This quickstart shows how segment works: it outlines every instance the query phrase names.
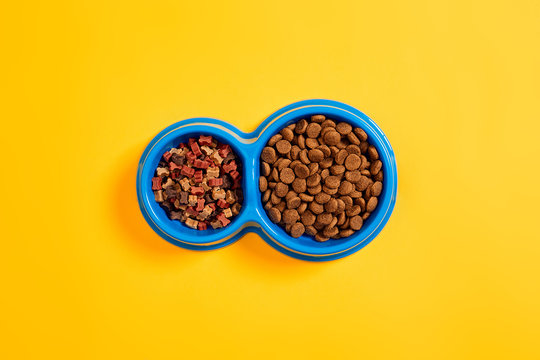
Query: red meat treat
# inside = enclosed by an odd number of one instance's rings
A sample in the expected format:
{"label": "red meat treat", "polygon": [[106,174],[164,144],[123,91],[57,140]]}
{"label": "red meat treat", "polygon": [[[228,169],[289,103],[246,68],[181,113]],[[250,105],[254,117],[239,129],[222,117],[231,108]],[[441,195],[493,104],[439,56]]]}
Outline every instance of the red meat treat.
{"label": "red meat treat", "polygon": [[213,211],[217,210],[216,209],[216,205],[215,203],[211,203],[207,205],[211,208],[212,208]]}
{"label": "red meat treat", "polygon": [[202,211],[204,209],[205,199],[198,199],[197,201],[197,205],[196,210],[198,211]]}
{"label": "red meat treat", "polygon": [[194,207],[191,207],[191,206],[186,209],[186,213],[189,213],[187,214],[192,216],[195,217],[200,213],[193,208]]}
{"label": "red meat treat", "polygon": [[195,170],[195,169],[188,166],[184,165],[181,170],[181,174],[189,177],[189,178],[193,177]]}
{"label": "red meat treat", "polygon": [[223,179],[221,178],[213,178],[208,180],[208,185],[213,187],[218,186],[222,186],[223,184]]}
{"label": "red meat treat", "polygon": [[193,166],[199,168],[203,169],[207,169],[209,167],[209,163],[205,160],[204,161],[199,159],[195,159],[193,162]]}
{"label": "red meat treat", "polygon": [[199,196],[199,195],[203,195],[205,192],[203,187],[197,187],[193,186],[192,188],[191,186],[191,194]]}
{"label": "red meat treat", "polygon": [[194,161],[197,157],[192,151],[189,151],[186,155],[187,158],[189,163],[193,163]]}
{"label": "red meat treat", "polygon": [[170,158],[172,155],[173,154],[168,151],[167,151],[163,154],[163,158],[166,159],[164,160],[168,162]]}
{"label": "red meat treat", "polygon": [[195,142],[197,140],[194,138],[189,138],[188,141],[188,145],[191,146],[191,144]]}
{"label": "red meat treat", "polygon": [[175,171],[171,171],[170,175],[172,177],[170,178],[174,180],[178,178],[179,178],[181,172],[178,170],[173,170]]}
{"label": "red meat treat", "polygon": [[194,178],[195,182],[200,183],[203,181],[203,177],[202,170],[196,170],[194,174]]}
{"label": "red meat treat", "polygon": [[232,171],[229,173],[230,175],[233,179],[234,180],[236,180],[240,175],[241,174],[237,171],[236,170]]}
{"label": "red meat treat", "polygon": [[232,187],[234,189],[240,188],[241,186],[241,176],[240,176],[235,179],[234,180]]}
{"label": "red meat treat", "polygon": [[170,170],[172,171],[176,169],[177,169],[181,170],[182,168],[182,166],[179,166],[174,163],[175,162],[170,162],[169,165]]}
{"label": "red meat treat", "polygon": [[212,144],[212,136],[205,136],[201,135],[199,139],[199,144],[202,146],[211,146]]}
{"label": "red meat treat", "polygon": [[161,190],[162,188],[162,178],[160,177],[153,177],[152,180],[152,190]]}
{"label": "red meat treat", "polygon": [[231,161],[227,164],[225,164],[222,166],[223,170],[227,173],[231,173],[233,171],[237,170],[237,165],[235,161]]}
{"label": "red meat treat", "polygon": [[227,208],[231,205],[230,204],[222,199],[220,199],[217,201],[217,205],[222,208]]}
{"label": "red meat treat", "polygon": [[180,149],[184,148],[186,145],[184,143],[180,143],[178,147]]}
{"label": "red meat treat", "polygon": [[230,220],[226,218],[224,214],[222,213],[219,214],[215,217],[221,222],[222,226],[225,226],[229,224],[230,222]]}
{"label": "red meat treat", "polygon": [[200,149],[199,144],[197,142],[193,142],[190,146],[193,152],[197,157],[202,155],[202,153]]}
{"label": "red meat treat", "polygon": [[207,224],[204,222],[199,222],[198,225],[198,230],[206,230],[207,228]]}
{"label": "red meat treat", "polygon": [[228,145],[223,145],[219,148],[218,153],[222,158],[225,158],[231,151],[231,147]]}

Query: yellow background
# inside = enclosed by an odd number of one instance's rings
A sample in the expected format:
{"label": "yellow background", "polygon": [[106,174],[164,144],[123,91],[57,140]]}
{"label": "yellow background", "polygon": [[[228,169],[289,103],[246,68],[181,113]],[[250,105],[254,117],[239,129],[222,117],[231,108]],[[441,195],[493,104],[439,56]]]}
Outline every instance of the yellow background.
{"label": "yellow background", "polygon": [[[540,299],[539,165],[540,71],[540,2],[532,1],[146,1],[4,1],[1,11],[1,181],[2,274],[0,358],[8,359],[330,359],[539,359]],[[370,246],[343,260],[325,263],[307,263],[281,255],[252,234],[229,247],[211,252],[192,252],[172,246],[153,233],[140,214],[135,197],[135,168],[145,146],[159,130],[181,119],[198,116],[218,117],[248,132],[273,111],[292,102],[309,98],[330,98],[354,105],[374,119],[388,136],[397,156],[399,177],[398,202],[388,225]]]}

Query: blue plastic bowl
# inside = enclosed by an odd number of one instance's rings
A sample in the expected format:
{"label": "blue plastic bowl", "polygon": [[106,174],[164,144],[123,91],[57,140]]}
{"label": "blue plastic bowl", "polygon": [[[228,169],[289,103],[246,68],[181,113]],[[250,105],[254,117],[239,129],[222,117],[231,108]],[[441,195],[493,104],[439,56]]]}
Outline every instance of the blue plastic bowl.
{"label": "blue plastic bowl", "polygon": [[[380,128],[367,116],[351,106],[332,100],[314,99],[296,102],[281,109],[271,115],[252,133],[244,133],[224,121],[208,118],[196,118],[180,121],[162,130],[148,145],[144,151],[140,160],[137,173],[137,195],[142,214],[153,230],[170,243],[187,249],[198,250],[216,249],[231,244],[248,232],[256,232],[270,245],[282,253],[302,260],[321,261],[337,259],[351,254],[361,249],[377,236],[389,219],[395,205],[397,190],[397,171],[394,153],[388,140]],[[328,241],[321,243],[306,235],[296,238],[291,237],[279,226],[270,221],[264,209],[258,187],[260,172],[260,153],[270,137],[286,126],[303,118],[308,118],[314,114],[323,114],[332,119],[347,122],[366,131],[370,142],[378,149],[384,172],[383,189],[376,209],[366,221],[361,229],[348,238]],[[222,142],[230,144],[243,163],[243,182],[244,200],[241,211],[227,227],[201,231],[189,228],[179,221],[171,221],[164,211],[155,200],[151,185],[151,179],[163,153],[188,139],[202,134],[213,136]]]}

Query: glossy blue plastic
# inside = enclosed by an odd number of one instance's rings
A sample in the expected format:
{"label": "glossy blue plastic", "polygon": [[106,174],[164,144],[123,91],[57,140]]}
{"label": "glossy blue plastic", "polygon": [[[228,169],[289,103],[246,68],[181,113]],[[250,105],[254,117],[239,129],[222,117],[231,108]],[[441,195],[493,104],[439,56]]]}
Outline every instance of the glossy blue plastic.
{"label": "glossy blue plastic", "polygon": [[[141,211],[149,225],[162,237],[174,245],[193,250],[204,250],[215,249],[231,244],[248,232],[256,232],[270,245],[282,253],[300,259],[314,261],[334,260],[352,254],[365,246],[375,238],[386,224],[394,208],[397,191],[397,171],[395,157],[389,141],[379,127],[367,116],[351,106],[332,100],[314,99],[294,103],[283,108],[271,115],[252,133],[244,133],[227,122],[210,118],[194,118],[180,121],[164,129],[151,141],[142,154],[137,173],[137,195]],[[376,209],[366,221],[361,229],[348,238],[323,242],[318,242],[306,234],[296,239],[289,235],[279,226],[271,222],[264,210],[258,185],[258,179],[260,175],[260,153],[270,137],[286,126],[303,118],[308,118],[314,114],[323,114],[332,119],[339,121],[346,121],[365,130],[371,142],[378,150],[384,171],[383,189]],[[151,178],[163,153],[182,142],[186,142],[189,137],[197,137],[202,134],[213,136],[222,142],[230,144],[243,163],[243,180],[244,200],[241,211],[226,228],[201,231],[189,228],[180,222],[170,220],[164,211],[154,199],[154,195],[151,189]]]}

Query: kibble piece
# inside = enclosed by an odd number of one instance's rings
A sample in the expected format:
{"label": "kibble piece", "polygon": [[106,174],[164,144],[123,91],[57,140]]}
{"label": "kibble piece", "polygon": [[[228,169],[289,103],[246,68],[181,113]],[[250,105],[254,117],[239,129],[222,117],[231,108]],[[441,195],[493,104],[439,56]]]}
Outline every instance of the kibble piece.
{"label": "kibble piece", "polygon": [[275,208],[279,210],[281,213],[285,210],[286,206],[286,202],[282,200],[282,201],[275,206]]}
{"label": "kibble piece", "polygon": [[374,196],[378,196],[381,194],[382,188],[382,184],[380,181],[376,181],[376,182],[372,184],[371,189],[371,195]]}
{"label": "kibble piece", "polygon": [[324,212],[324,206],[316,202],[311,202],[308,206],[309,209],[315,214],[320,214],[323,212]]}
{"label": "kibble piece", "polygon": [[325,185],[325,186],[322,187],[322,190],[326,193],[330,195],[334,195],[338,193],[338,188],[330,188]]}
{"label": "kibble piece", "polygon": [[369,146],[368,142],[366,141],[362,141],[360,145],[360,148],[362,153],[366,153]]}
{"label": "kibble piece", "polygon": [[271,172],[271,168],[269,164],[265,162],[262,162],[261,172],[263,176],[269,176]]}
{"label": "kibble piece", "polygon": [[354,230],[350,229],[345,229],[347,230],[343,230],[339,233],[341,237],[342,238],[343,238],[351,236],[354,232]]}
{"label": "kibble piece", "polygon": [[299,154],[299,158],[301,162],[305,164],[309,164],[310,162],[309,158],[308,157],[308,151],[305,149],[303,149]]}
{"label": "kibble piece", "polygon": [[293,170],[289,168],[285,168],[280,172],[279,179],[285,184],[291,184],[294,180],[295,179],[295,175]]}
{"label": "kibble piece", "polygon": [[305,149],[306,147],[306,140],[304,136],[302,135],[298,135],[296,141],[297,144],[300,149]]}
{"label": "kibble piece", "polygon": [[302,201],[306,202],[310,202],[314,201],[314,197],[310,195],[304,193],[300,193],[299,196]]}
{"label": "kibble piece", "polygon": [[320,204],[324,204],[323,205],[329,201],[330,201],[331,197],[330,195],[324,192],[321,192],[315,195],[315,201]]}
{"label": "kibble piece", "polygon": [[270,147],[266,146],[268,147],[263,148],[261,155],[262,160],[270,164],[273,164],[276,160],[277,159],[275,150],[273,149],[275,148]]}
{"label": "kibble piece", "polygon": [[345,149],[343,149],[338,151],[335,157],[335,162],[340,165],[343,165],[345,161],[345,160],[349,154]]}
{"label": "kibble piece", "polygon": [[315,236],[315,240],[319,242],[324,242],[330,239],[328,238],[330,237],[327,237],[319,233],[318,232]]}
{"label": "kibble piece", "polygon": [[331,214],[326,212],[318,215],[317,216],[316,222],[322,225],[326,225],[330,224],[333,218]]}
{"label": "kibble piece", "polygon": [[291,227],[290,232],[291,236],[295,238],[297,238],[304,234],[305,230],[305,229],[304,225],[300,222],[297,222]]}
{"label": "kibble piece", "polygon": [[313,149],[319,147],[320,145],[318,140],[313,138],[309,138],[305,140],[305,146],[309,148],[309,149]]}
{"label": "kibble piece", "polygon": [[313,225],[316,219],[316,217],[310,210],[306,210],[301,216],[301,220],[304,225],[306,226]]}
{"label": "kibble piece", "polygon": [[352,170],[354,171],[349,171],[345,172],[345,176],[346,180],[352,183],[358,183],[360,180],[362,176],[360,172],[357,170]]}
{"label": "kibble piece", "polygon": [[275,187],[274,191],[278,197],[283,197],[288,193],[289,189],[288,185],[282,182],[278,182]]}
{"label": "kibble piece", "polygon": [[325,145],[321,145],[316,148],[322,151],[325,158],[326,158],[330,157],[332,153],[329,147]]}
{"label": "kibble piece", "polygon": [[359,168],[361,164],[361,159],[358,155],[354,154],[349,154],[345,160],[344,164],[348,171],[349,170],[355,170]]}
{"label": "kibble piece", "polygon": [[321,127],[320,124],[316,123],[310,123],[307,127],[306,131],[306,135],[310,138],[317,138],[319,135],[321,131]]}
{"label": "kibble piece", "polygon": [[324,202],[324,207],[327,212],[332,213],[336,212],[338,208],[338,203],[336,199],[334,198],[330,198],[325,204]]}
{"label": "kibble piece", "polygon": [[[283,140],[290,142],[293,140],[294,136],[294,131],[289,128],[285,128],[280,131],[280,133],[283,138]],[[296,127],[296,126],[297,125],[293,126]]]}
{"label": "kibble piece", "polygon": [[349,124],[345,122],[339,122],[336,126],[336,130],[342,135],[346,135],[352,131],[352,126]]}
{"label": "kibble piece", "polygon": [[317,230],[314,226],[310,225],[309,226],[305,226],[305,233],[309,235],[314,236],[317,234]]}
{"label": "kibble piece", "polygon": [[379,172],[373,177],[374,179],[374,180],[382,182],[383,180],[383,172],[381,171]]}
{"label": "kibble piece", "polygon": [[377,197],[371,197],[368,201],[366,205],[366,211],[369,212],[373,212],[375,209],[378,203],[378,201]]}
{"label": "kibble piece", "polygon": [[287,204],[287,208],[291,209],[295,209],[299,207],[301,203],[301,199],[298,197],[294,197],[289,199],[288,199],[286,203]]}
{"label": "kibble piece", "polygon": [[273,136],[272,136],[269,140],[267,144],[269,146],[273,146],[279,141],[282,139],[282,135],[281,134],[277,134]]}
{"label": "kibble piece", "polygon": [[360,230],[363,224],[363,220],[362,217],[357,215],[351,218],[350,217],[349,227],[353,230]]}
{"label": "kibble piece", "polygon": [[290,152],[291,148],[291,144],[289,141],[285,140],[280,140],[275,145],[278,152],[278,153],[282,154],[286,154]]}
{"label": "kibble piece", "polygon": [[310,149],[308,153],[309,160],[313,161],[314,162],[320,162],[324,159],[324,155],[322,151],[318,149]]}
{"label": "kibble piece", "polygon": [[357,215],[361,213],[362,210],[361,209],[360,205],[355,205],[351,207],[346,213],[348,217],[352,217]]}
{"label": "kibble piece", "polygon": [[339,186],[339,190],[338,191],[340,195],[347,195],[351,193],[354,189],[354,187],[351,183],[347,181],[343,181]]}
{"label": "kibble piece", "polygon": [[368,139],[368,135],[367,134],[363,129],[359,128],[355,128],[354,131],[354,132],[358,137],[361,141],[366,141]]}
{"label": "kibble piece", "polygon": [[295,132],[298,134],[304,134],[308,126],[308,122],[304,119],[302,119],[296,123],[295,128]]}
{"label": "kibble piece", "polygon": [[282,215],[282,221],[286,224],[292,224],[298,221],[299,217],[299,216],[298,212],[294,209],[288,209],[284,211]]}
{"label": "kibble piece", "polygon": [[370,173],[373,175],[377,174],[381,169],[382,167],[382,162],[379,160],[375,160],[371,165],[370,169]]}
{"label": "kibble piece", "polygon": [[273,192],[269,189],[268,189],[263,193],[262,200],[263,202],[267,202],[269,200],[272,193]]}
{"label": "kibble piece", "polygon": [[328,119],[324,121],[323,121],[321,125],[321,126],[323,129],[327,127],[331,127],[334,128],[336,127],[336,123],[333,121],[329,119]]}
{"label": "kibble piece", "polygon": [[306,191],[307,188],[305,179],[297,178],[293,181],[292,186],[293,190],[298,193],[302,193]]}
{"label": "kibble piece", "polygon": [[301,163],[294,167],[294,171],[297,177],[301,179],[304,179],[308,177],[309,175],[309,169],[306,165]]}
{"label": "kibble piece", "polygon": [[333,165],[333,159],[331,158],[324,158],[319,164],[320,168],[324,169],[328,168]]}
{"label": "kibble piece", "polygon": [[320,176],[323,181],[325,181],[328,176],[330,176],[330,173],[328,169],[324,169],[320,172]]}
{"label": "kibble piece", "polygon": [[279,182],[279,173],[277,168],[273,168],[270,177],[271,175],[272,180],[277,182],[278,180]]}
{"label": "kibble piece", "polygon": [[368,148],[367,152],[370,159],[371,160],[377,160],[379,159],[379,155],[375,147],[376,146],[370,145]]}
{"label": "kibble piece", "polygon": [[321,185],[320,184],[316,184],[318,185],[312,187],[308,187],[308,193],[312,195],[315,195],[319,193],[322,189]]}
{"label": "kibble piece", "polygon": [[322,122],[326,119],[325,115],[320,115],[320,114],[318,115],[312,115],[311,118],[312,121],[317,123],[318,121],[318,123]]}
{"label": "kibble piece", "polygon": [[260,177],[259,178],[259,187],[261,192],[263,192],[267,190],[268,186],[268,182],[266,178],[267,177],[262,176]]}
{"label": "kibble piece", "polygon": [[341,181],[340,181],[339,177],[335,176],[328,176],[325,180],[325,186],[329,187],[330,188],[336,188],[336,190],[339,186]]}
{"label": "kibble piece", "polygon": [[344,173],[345,171],[345,167],[342,165],[334,165],[330,167],[330,173],[332,173],[332,175],[339,175]]}
{"label": "kibble piece", "polygon": [[340,142],[341,138],[341,135],[336,131],[328,131],[324,136],[324,141],[326,145],[336,145]]}

